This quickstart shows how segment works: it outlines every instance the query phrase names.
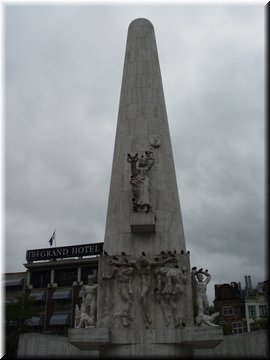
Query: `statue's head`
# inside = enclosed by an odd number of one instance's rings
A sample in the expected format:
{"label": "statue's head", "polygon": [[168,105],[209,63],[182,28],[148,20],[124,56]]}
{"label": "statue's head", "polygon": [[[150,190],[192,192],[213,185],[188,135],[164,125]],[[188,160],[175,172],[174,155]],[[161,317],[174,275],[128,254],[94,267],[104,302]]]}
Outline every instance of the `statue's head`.
{"label": "statue's head", "polygon": [[126,275],[129,276],[133,275],[134,271],[134,268],[132,267],[128,267],[126,271]]}
{"label": "statue's head", "polygon": [[197,272],[197,278],[199,282],[202,282],[204,278],[203,274],[199,272],[198,274]]}
{"label": "statue's head", "polygon": [[168,268],[162,267],[161,267],[159,271],[161,275],[165,276],[167,274],[168,270]]}
{"label": "statue's head", "polygon": [[146,158],[142,155],[140,158],[139,162],[139,166],[142,167],[143,167],[147,166],[147,162]]}
{"label": "statue's head", "polygon": [[88,276],[88,284],[92,284],[96,282],[97,278],[96,274],[91,274],[89,275]]}
{"label": "statue's head", "polygon": [[150,157],[153,153],[153,149],[151,147],[149,150],[145,151],[146,156]]}
{"label": "statue's head", "polygon": [[142,256],[139,258],[139,262],[142,267],[147,267],[149,264],[149,262],[146,257]]}

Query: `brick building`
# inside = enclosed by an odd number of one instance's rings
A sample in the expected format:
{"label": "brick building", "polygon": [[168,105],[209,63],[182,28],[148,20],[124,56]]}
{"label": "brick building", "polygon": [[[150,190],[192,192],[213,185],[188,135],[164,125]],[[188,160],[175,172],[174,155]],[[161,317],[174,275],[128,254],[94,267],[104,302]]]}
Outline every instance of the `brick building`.
{"label": "brick building", "polygon": [[219,321],[220,325],[225,325],[232,329],[232,334],[237,334],[247,332],[247,324],[245,312],[245,301],[241,287],[241,283],[231,282],[231,284],[215,284],[215,294],[214,305],[217,310],[220,314]]}

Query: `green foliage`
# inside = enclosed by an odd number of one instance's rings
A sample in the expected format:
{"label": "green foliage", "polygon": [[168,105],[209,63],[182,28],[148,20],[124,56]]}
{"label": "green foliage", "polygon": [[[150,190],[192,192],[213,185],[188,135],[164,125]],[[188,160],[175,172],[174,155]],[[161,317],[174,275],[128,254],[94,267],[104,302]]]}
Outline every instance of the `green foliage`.
{"label": "green foliage", "polygon": [[211,315],[216,312],[218,312],[218,310],[213,306],[215,305],[211,305],[210,307],[209,305],[209,315]]}
{"label": "green foliage", "polygon": [[260,319],[259,321],[261,330],[262,329],[268,329],[270,328],[269,324],[270,326],[269,318],[265,319]]}
{"label": "green foliage", "polygon": [[250,324],[251,331],[254,331],[262,329],[269,329],[269,318],[265,318],[267,319],[254,319],[254,322]]}
{"label": "green foliage", "polygon": [[12,357],[16,357],[17,350],[19,337],[20,334],[29,330],[29,328],[27,325],[27,320],[33,316],[37,316],[37,312],[34,307],[34,302],[33,298],[29,297],[29,294],[17,295],[14,301],[6,304],[5,312],[6,328],[6,352],[7,356]]}

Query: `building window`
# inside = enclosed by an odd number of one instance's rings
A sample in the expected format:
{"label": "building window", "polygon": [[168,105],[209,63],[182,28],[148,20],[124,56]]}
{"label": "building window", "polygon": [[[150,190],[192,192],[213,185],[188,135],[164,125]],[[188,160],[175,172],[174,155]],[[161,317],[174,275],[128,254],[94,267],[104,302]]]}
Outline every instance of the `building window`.
{"label": "building window", "polygon": [[70,321],[71,317],[70,313],[54,313],[50,319],[50,325],[53,332],[61,334],[67,333],[68,329],[70,326]]}
{"label": "building window", "polygon": [[35,288],[46,288],[50,282],[50,270],[45,270],[43,271],[31,271],[30,276],[30,282],[33,286]]}
{"label": "building window", "polygon": [[260,317],[266,317],[268,316],[268,312],[267,305],[260,305],[259,308],[259,313]]}
{"label": "building window", "polygon": [[54,311],[70,311],[72,306],[72,304],[70,300],[64,299],[58,299],[60,300],[55,300],[54,303]]}
{"label": "building window", "polygon": [[233,322],[232,325],[232,333],[235,334],[240,334],[244,332],[243,326],[242,322]]}
{"label": "building window", "polygon": [[242,304],[240,308],[240,313],[242,317],[245,317],[245,304]]}
{"label": "building window", "polygon": [[87,284],[88,282],[88,275],[93,274],[97,274],[98,269],[96,267],[90,266],[88,267],[82,267],[81,272],[81,282],[82,280],[84,284]]}
{"label": "building window", "polygon": [[77,268],[67,268],[65,269],[56,269],[55,272],[54,282],[58,284],[58,286],[72,286],[73,282],[76,281],[77,281]]}
{"label": "building window", "polygon": [[248,314],[249,318],[256,318],[256,306],[254,305],[248,305]]}
{"label": "building window", "polygon": [[234,314],[233,309],[233,307],[231,306],[223,306],[223,315],[225,316],[232,315]]}
{"label": "building window", "polygon": [[66,311],[71,309],[72,301],[72,290],[68,289],[65,290],[57,289],[54,293],[52,297],[52,300],[54,300],[54,310],[57,311]]}

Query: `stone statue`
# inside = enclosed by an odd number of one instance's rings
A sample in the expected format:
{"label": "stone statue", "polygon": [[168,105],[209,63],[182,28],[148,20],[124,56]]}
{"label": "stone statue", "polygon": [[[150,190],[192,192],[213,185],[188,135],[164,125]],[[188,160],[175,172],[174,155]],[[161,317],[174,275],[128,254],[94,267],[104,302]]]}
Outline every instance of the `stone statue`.
{"label": "stone statue", "polygon": [[213,323],[214,320],[219,316],[219,312],[216,312],[210,315],[201,314],[196,317],[196,324],[199,326],[205,326],[218,327],[219,325]]}
{"label": "stone statue", "polygon": [[150,137],[150,143],[151,147],[156,148],[160,147],[161,142],[159,137],[154,135],[153,135],[151,136]]}
{"label": "stone statue", "polygon": [[151,261],[144,256],[141,256],[135,263],[136,268],[138,271],[141,277],[141,287],[140,300],[142,305],[143,315],[144,321],[147,328],[152,322],[149,311],[149,307],[147,297],[150,288],[151,282],[151,269],[152,265],[154,265]]}
{"label": "stone statue", "polygon": [[197,267],[193,267],[191,273],[193,287],[196,298],[197,310],[198,312],[195,320],[198,326],[204,325],[213,326],[217,326],[214,324],[210,325],[215,319],[220,313],[216,313],[209,316],[209,306],[208,299],[206,294],[207,284],[210,282],[211,276],[208,272],[208,270],[203,271],[203,269],[196,271]]}
{"label": "stone statue", "polygon": [[141,277],[141,293],[140,298],[142,306],[144,320],[146,327],[150,327],[149,326],[152,322],[149,311],[149,303],[148,294],[150,289],[151,281],[151,271],[153,267],[160,266],[164,265],[169,262],[173,262],[177,261],[175,257],[169,257],[164,259],[160,259],[156,261],[153,261],[149,259],[145,256],[141,256],[135,263],[136,268],[138,271]]}
{"label": "stone statue", "polygon": [[134,299],[133,296],[132,283],[134,271],[134,268],[130,266],[128,267],[125,266],[126,263],[124,264],[120,262],[111,260],[110,264],[111,266],[111,271],[110,275],[103,274],[103,279],[110,279],[115,278],[117,282],[117,286],[120,297],[123,301],[124,305],[123,304],[123,309],[121,313],[116,316],[122,318],[122,324],[126,327],[130,325],[130,320],[132,320],[131,313],[131,309],[132,303]]}
{"label": "stone statue", "polygon": [[[167,257],[163,259],[156,259],[156,261],[150,260],[145,254],[134,260],[128,261],[128,260],[124,263],[120,263],[121,265],[129,268],[134,267],[138,272],[141,277],[141,285],[140,300],[142,307],[142,311],[144,322],[146,327],[150,326],[152,322],[149,310],[149,300],[148,296],[151,284],[151,274],[152,268],[157,266],[161,266],[169,262],[173,262],[177,261],[175,257]],[[120,264],[117,262],[113,261],[112,264]]]}
{"label": "stone statue", "polygon": [[155,290],[156,299],[159,301],[162,309],[165,320],[167,327],[169,324],[171,319],[171,315],[173,316],[175,327],[185,327],[184,316],[183,302],[181,298],[185,291],[184,286],[187,280],[187,270],[184,265],[180,270],[177,265],[173,268],[166,267],[162,267],[156,272],[157,282],[157,287]]}
{"label": "stone statue", "polygon": [[84,286],[85,294],[83,298],[83,304],[85,309],[85,313],[90,316],[92,323],[95,324],[96,322],[97,301],[97,285],[96,280],[97,282],[97,276],[93,274],[89,275],[88,276],[88,284]]}
{"label": "stone statue", "polygon": [[84,291],[83,299],[80,310],[78,305],[75,306],[75,328],[94,327],[96,324],[97,299],[97,276],[93,274],[88,275],[88,284],[83,287]]}
{"label": "stone statue", "polygon": [[95,320],[93,317],[86,313],[86,308],[84,303],[82,303],[81,306],[79,320],[77,327],[78,328],[83,328],[94,327],[95,325]]}
{"label": "stone statue", "polygon": [[131,165],[131,178],[130,183],[132,186],[133,200],[132,198],[133,206],[133,211],[140,211],[149,212],[151,208],[151,183],[149,177],[149,172],[154,164],[154,160],[152,156],[153,152],[151,148],[149,151],[145,151],[145,156],[143,155],[139,158],[137,152],[134,157],[129,154],[127,156],[127,160]]}
{"label": "stone statue", "polygon": [[[206,293],[207,285],[210,282],[211,276],[206,269],[206,272],[201,269],[198,271],[196,271],[196,268],[192,268],[191,277],[192,275],[192,283],[195,291],[196,297],[196,302],[198,310],[198,315],[199,313],[204,314],[208,314],[209,305],[208,300]],[[204,280],[204,276],[205,274],[206,278]]]}

